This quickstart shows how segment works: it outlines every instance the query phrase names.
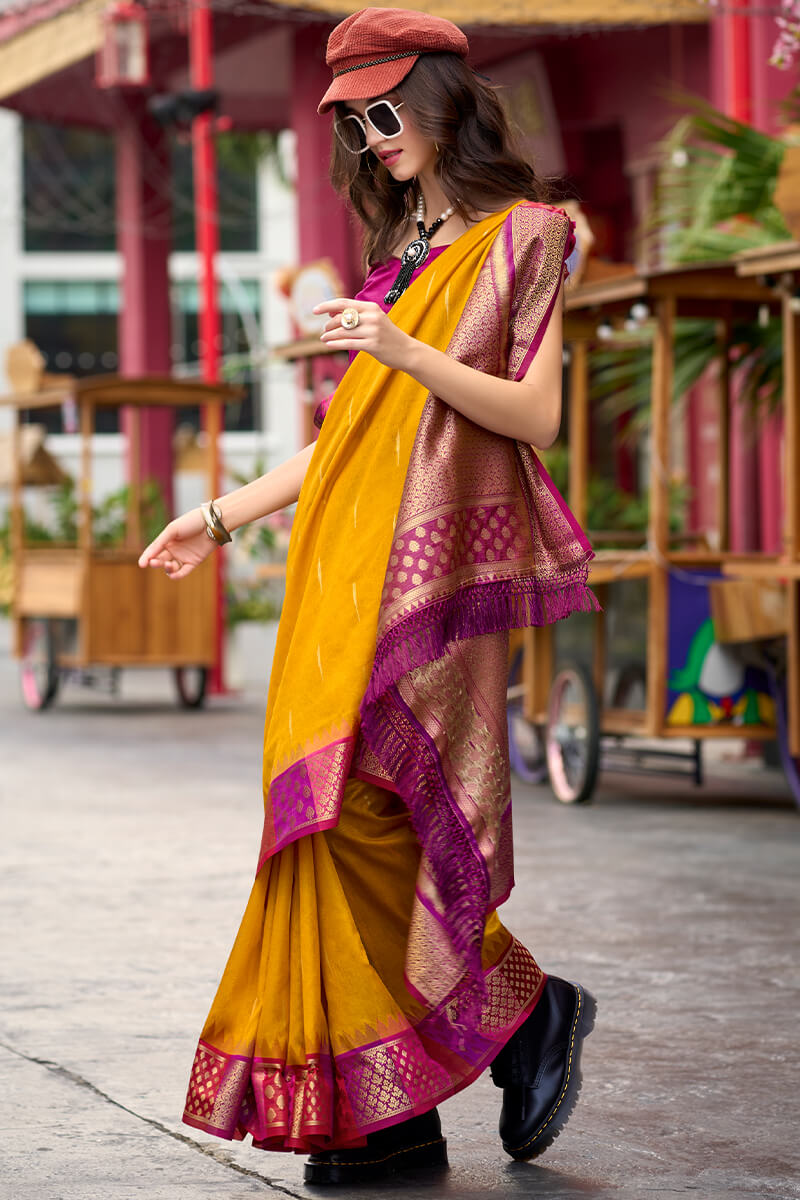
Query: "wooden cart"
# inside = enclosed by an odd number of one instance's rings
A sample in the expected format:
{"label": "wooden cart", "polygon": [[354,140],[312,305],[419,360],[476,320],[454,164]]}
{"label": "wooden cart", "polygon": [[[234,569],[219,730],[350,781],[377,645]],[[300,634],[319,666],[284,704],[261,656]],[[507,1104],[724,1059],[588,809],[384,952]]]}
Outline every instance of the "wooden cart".
{"label": "wooden cart", "polygon": [[[190,708],[203,704],[208,669],[213,665],[217,611],[217,587],[213,564],[205,563],[176,587],[161,571],[140,569],[136,563],[143,546],[139,476],[141,410],[148,407],[186,408],[201,405],[212,410],[240,398],[238,389],[167,378],[126,379],[105,375],[56,386],[50,376],[47,389],[1,398],[0,403],[15,410],[12,436],[11,539],[13,574],[11,605],[15,653],[21,662],[22,697],[29,708],[42,710],[53,701],[66,672],[88,673],[97,668],[111,668],[113,680],[122,667],[172,667],[181,704]],[[76,404],[81,440],[77,544],[26,545],[24,527],[20,412],[60,408],[66,402]],[[97,410],[126,406],[129,411],[127,450],[131,482],[124,545],[112,549],[94,544],[92,524],[92,441]],[[212,437],[208,457],[210,495],[218,477],[218,446]],[[222,428],[216,422],[217,412],[209,428]]]}
{"label": "wooden cart", "polygon": [[[702,778],[701,746],[707,738],[779,739],[790,780],[800,801],[795,759],[800,753],[800,630],[798,626],[798,585],[800,574],[800,394],[798,390],[799,328],[795,294],[800,253],[797,247],[785,260],[764,262],[750,255],[739,262],[664,270],[582,285],[566,296],[565,338],[571,354],[569,399],[570,506],[581,524],[587,524],[589,356],[601,324],[626,322],[633,304],[646,305],[654,321],[650,447],[650,510],[646,543],[632,549],[604,549],[601,536],[589,579],[605,611],[584,620],[590,625],[582,658],[575,660],[559,646],[576,622],[525,631],[509,679],[509,724],[512,765],[529,780],[548,778],[558,800],[575,803],[591,797],[601,759],[627,748],[627,765],[687,767],[698,783]],[[734,318],[754,320],[764,305],[783,314],[785,358],[785,553],[779,557],[738,555],[729,551],[729,431],[731,404],[727,350]],[[673,381],[675,320],[682,316],[714,319],[720,351],[718,410],[720,457],[717,544],[709,550],[669,536],[670,417]],[[625,588],[640,588],[641,653],[609,672],[609,602]],[[701,674],[709,662],[717,669],[723,661],[751,681],[735,695],[710,694]],[[698,643],[681,624],[681,588],[687,590],[689,607],[705,606],[708,616],[698,615]],[[769,674],[769,691],[758,690],[752,680],[760,670]],[[684,669],[676,669],[675,647],[687,656]],[[763,276],[782,273],[782,285]]]}

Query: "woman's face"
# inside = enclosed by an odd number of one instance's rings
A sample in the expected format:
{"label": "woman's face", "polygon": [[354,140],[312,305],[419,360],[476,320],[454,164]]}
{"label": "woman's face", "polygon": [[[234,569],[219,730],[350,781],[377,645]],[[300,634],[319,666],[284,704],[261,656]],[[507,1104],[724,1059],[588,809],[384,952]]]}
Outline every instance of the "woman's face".
{"label": "woman's face", "polygon": [[[416,127],[407,104],[403,104],[398,113],[405,128],[397,137],[387,138],[374,129],[369,121],[365,121],[367,146],[384,164],[396,180],[405,181],[421,175],[433,167],[437,158],[435,143],[420,132]],[[392,91],[381,96],[366,100],[352,100],[347,102],[347,109],[363,118],[366,107],[377,99],[385,99],[396,105],[400,103],[400,97]]]}

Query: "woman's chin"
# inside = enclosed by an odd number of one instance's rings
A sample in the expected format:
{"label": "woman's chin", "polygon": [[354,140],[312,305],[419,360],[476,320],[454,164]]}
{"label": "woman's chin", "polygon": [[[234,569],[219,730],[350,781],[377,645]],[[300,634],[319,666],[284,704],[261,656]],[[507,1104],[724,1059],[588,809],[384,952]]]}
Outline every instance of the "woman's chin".
{"label": "woman's chin", "polygon": [[416,173],[408,162],[404,161],[405,156],[401,155],[396,162],[384,164],[394,180],[401,182],[414,178]]}

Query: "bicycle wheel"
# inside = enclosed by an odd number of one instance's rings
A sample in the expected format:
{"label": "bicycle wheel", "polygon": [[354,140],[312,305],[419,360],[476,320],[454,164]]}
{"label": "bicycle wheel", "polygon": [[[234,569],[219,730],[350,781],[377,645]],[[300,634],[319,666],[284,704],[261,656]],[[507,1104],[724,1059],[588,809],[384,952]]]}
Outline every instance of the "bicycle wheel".
{"label": "bicycle wheel", "polygon": [[544,740],[540,729],[526,718],[523,711],[523,699],[524,689],[521,681],[524,650],[520,648],[513,656],[508,675],[507,704],[507,717],[510,765],[515,774],[526,783],[542,783],[547,776],[547,767]]}
{"label": "bicycle wheel", "polygon": [[579,663],[561,669],[556,675],[551,687],[548,705],[548,717],[545,735],[548,774],[553,792],[559,801],[566,804],[579,804],[590,799],[596,783],[599,760],[599,719],[597,699],[593,682],[588,672]]}
{"label": "bicycle wheel", "polygon": [[201,708],[204,704],[206,695],[208,676],[208,668],[192,666],[174,668],[174,678],[180,704],[183,708]]}
{"label": "bicycle wheel", "polygon": [[32,711],[41,711],[48,707],[56,697],[60,680],[55,651],[55,631],[52,622],[44,618],[33,618],[25,621],[23,632],[23,644],[20,671],[21,692],[26,707]]}

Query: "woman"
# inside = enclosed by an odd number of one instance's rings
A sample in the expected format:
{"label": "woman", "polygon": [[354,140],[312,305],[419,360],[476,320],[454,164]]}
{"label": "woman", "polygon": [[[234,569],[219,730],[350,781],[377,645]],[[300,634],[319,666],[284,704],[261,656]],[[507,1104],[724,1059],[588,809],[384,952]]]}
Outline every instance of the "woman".
{"label": "woman", "polygon": [[447,1165],[436,1106],[489,1066],[504,1098],[499,1132],[506,1152],[522,1160],[541,1154],[564,1124],[578,1092],[580,1043],[593,1025],[594,1001],[581,987],[545,975],[495,915],[513,885],[505,694],[508,629],[557,619],[595,604],[585,580],[592,551],[529,447],[551,445],[560,424],[561,286],[573,237],[565,214],[540,204],[542,186],[514,148],[496,95],[466,66],[467,39],[451,22],[407,10],[364,9],[341,23],[330,36],[326,58],[335,75],[319,111],[335,106],[332,175],[363,221],[368,275],[360,294],[318,306],[328,318],[322,341],[351,353],[351,366],[320,417],[320,439],[269,474],[171,523],[139,560],[180,580],[238,526],[299,500],[289,554],[286,596],[269,689],[264,746],[265,829],[253,892],[197,1051],[184,1120],[223,1138],[246,1136],[262,1148],[310,1153],[306,1181],[346,1184],[409,1168]]}

